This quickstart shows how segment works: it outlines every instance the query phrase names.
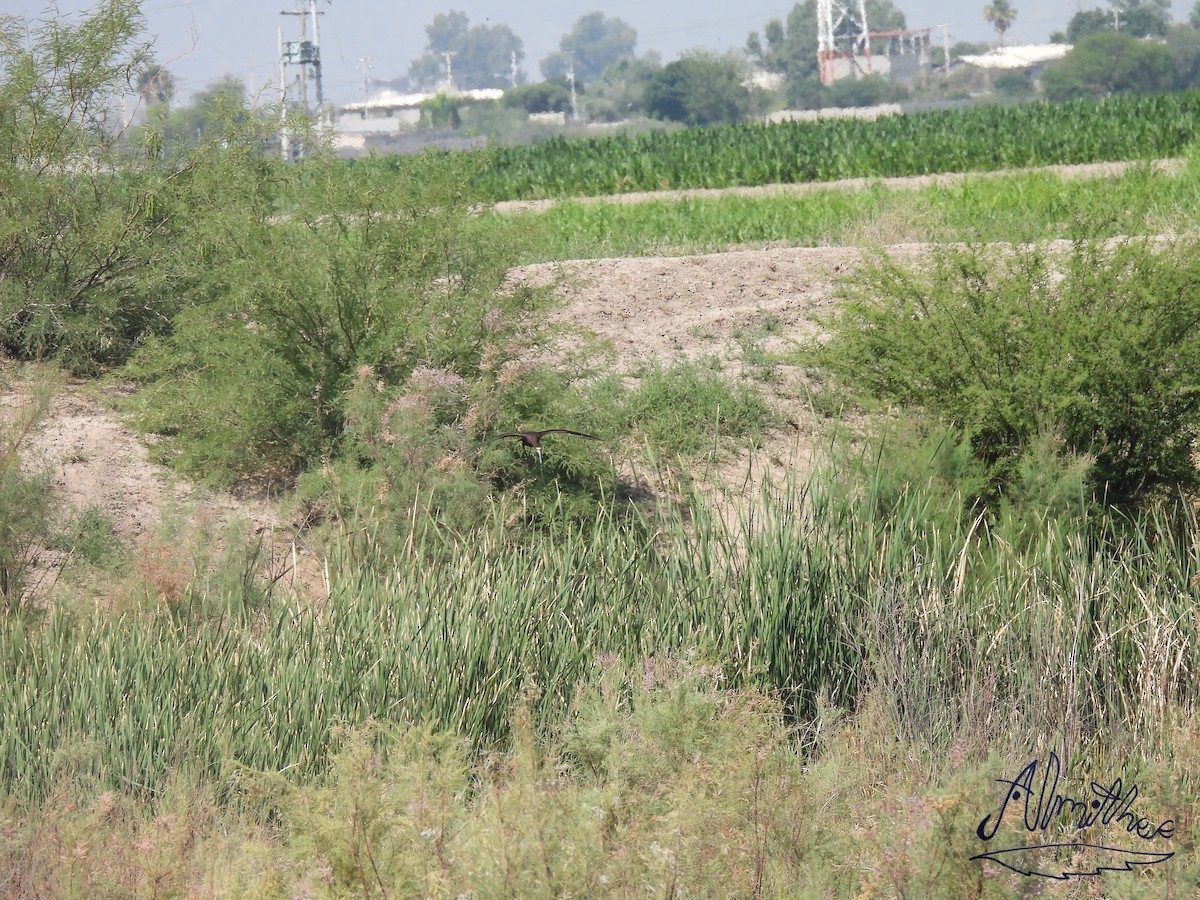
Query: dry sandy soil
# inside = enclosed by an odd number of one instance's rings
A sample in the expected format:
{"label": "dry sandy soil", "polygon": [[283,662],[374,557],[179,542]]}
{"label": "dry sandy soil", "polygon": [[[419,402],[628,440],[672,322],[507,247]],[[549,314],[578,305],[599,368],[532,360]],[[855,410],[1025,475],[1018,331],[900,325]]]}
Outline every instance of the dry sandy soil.
{"label": "dry sandy soil", "polygon": [[[850,274],[862,258],[854,247],[737,251],[710,255],[600,260],[527,267],[517,276],[542,281],[565,273],[564,304],[555,318],[592,331],[613,344],[620,370],[632,372],[640,361],[715,355],[734,373],[741,365],[737,334],[771,323],[773,331],[766,349],[785,347],[789,341],[811,335],[832,302],[835,279]],[[218,526],[238,518],[267,538],[278,571],[289,569],[298,538],[278,506],[263,499],[202,492],[150,460],[145,443],[119,420],[104,396],[68,383],[54,401],[47,422],[22,446],[26,465],[50,469],[64,510],[98,506],[108,515],[120,537],[135,542],[148,540],[168,517],[202,520]],[[770,437],[762,449],[723,462],[710,473],[725,494],[753,491],[766,464],[778,470],[803,470],[811,461],[817,441],[797,373],[782,369],[771,389],[789,425]],[[17,379],[0,382],[0,409],[23,403],[29,387]],[[1073,169],[1079,175],[1110,175],[1120,167],[1106,166]],[[919,244],[890,247],[895,256],[910,257],[922,251]],[[917,187],[933,179],[906,179],[891,183]],[[759,192],[812,189],[800,186],[754,189]],[[311,571],[303,580],[309,585],[319,580]]]}
{"label": "dry sandy soil", "polygon": [[[262,539],[262,558],[273,577],[308,588],[319,581],[319,570],[295,540],[295,534],[277,505],[263,498],[200,489],[151,460],[146,441],[118,420],[110,396],[80,383],[68,383],[58,388],[41,423],[19,443],[23,470],[50,473],[61,519],[68,519],[91,506],[101,511],[124,546],[139,547],[138,559],[144,559],[148,550],[156,559],[151,575],[184,583],[194,576],[200,558],[211,554],[231,528]],[[28,374],[11,367],[0,371],[0,415],[11,421],[31,399],[32,386]],[[28,578],[36,597],[51,593],[67,560],[64,552],[42,548]]]}

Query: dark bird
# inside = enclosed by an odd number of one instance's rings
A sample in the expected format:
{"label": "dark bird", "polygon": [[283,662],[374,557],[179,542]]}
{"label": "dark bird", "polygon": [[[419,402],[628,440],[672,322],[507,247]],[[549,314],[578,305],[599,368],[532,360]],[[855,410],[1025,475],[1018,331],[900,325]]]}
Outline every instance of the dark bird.
{"label": "dark bird", "polygon": [[540,460],[541,456],[541,440],[545,435],[560,433],[578,436],[593,440],[600,440],[592,435],[568,429],[556,428],[538,431],[509,432],[496,435],[490,440],[499,440],[507,438],[519,438],[524,446],[534,449]]}

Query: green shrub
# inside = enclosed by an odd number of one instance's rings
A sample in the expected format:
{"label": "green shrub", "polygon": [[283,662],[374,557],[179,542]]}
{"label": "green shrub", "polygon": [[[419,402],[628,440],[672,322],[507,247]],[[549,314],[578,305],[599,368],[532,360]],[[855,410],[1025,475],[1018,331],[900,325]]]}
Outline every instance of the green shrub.
{"label": "green shrub", "polygon": [[1147,240],[1128,240],[1113,245],[1079,241],[1060,253],[1045,245],[1023,248],[949,248],[938,251],[926,270],[908,269],[881,255],[844,285],[848,303],[831,322],[833,338],[809,357],[820,366],[878,400],[921,407],[952,422],[968,441],[998,489],[1012,482],[1024,457],[1044,435],[1057,435],[1068,454],[1093,459],[1088,475],[1093,491],[1118,504],[1143,499],[1155,489],[1190,489],[1196,485],[1195,449],[1200,408],[1200,265],[1193,242],[1183,240],[1160,246]]}
{"label": "green shrub", "polygon": [[197,294],[168,335],[146,342],[127,372],[144,384],[142,426],[176,436],[171,448],[184,469],[214,471],[226,477],[272,467],[295,472],[339,448],[346,427],[348,396],[363,371],[390,393],[402,387],[416,368],[426,367],[469,382],[479,373],[486,353],[510,358],[541,295],[528,287],[501,291],[517,232],[505,239],[482,240],[468,185],[473,163],[431,153],[411,162],[402,178],[382,177],[379,170],[352,170],[322,155],[284,172],[278,190],[290,214],[280,221],[263,208],[251,209],[211,225],[205,252],[179,261]]}
{"label": "green shrub", "polygon": [[720,438],[738,438],[757,435],[770,426],[773,416],[769,407],[754,387],[746,383],[731,383],[711,367],[700,363],[678,360],[667,366],[653,365],[642,374],[641,382],[628,400],[628,414],[631,425],[649,437],[655,448],[693,456],[719,445]]}
{"label": "green shrub", "polygon": [[[0,612],[18,608],[26,597],[28,573],[36,560],[38,547],[50,531],[53,496],[51,472],[26,472],[22,466],[22,445],[45,416],[55,387],[55,379],[40,372],[33,380],[36,387],[24,405],[15,405],[15,412],[8,408],[0,408]],[[4,374],[0,373],[0,385]]]}
{"label": "green shrub", "polygon": [[179,266],[181,258],[203,259],[209,240],[206,231],[213,217],[234,216],[258,200],[242,173],[261,164],[264,130],[241,109],[214,125],[202,145],[167,151],[160,133],[146,129],[139,144],[127,138],[123,122],[113,122],[113,113],[150,56],[137,3],[132,0],[106,0],[79,20],[59,19],[26,24],[16,19],[0,19],[0,190],[0,351],[23,358],[57,358],[76,373],[93,373],[121,363],[147,334],[165,332],[176,312],[196,299],[192,287],[196,266]]}

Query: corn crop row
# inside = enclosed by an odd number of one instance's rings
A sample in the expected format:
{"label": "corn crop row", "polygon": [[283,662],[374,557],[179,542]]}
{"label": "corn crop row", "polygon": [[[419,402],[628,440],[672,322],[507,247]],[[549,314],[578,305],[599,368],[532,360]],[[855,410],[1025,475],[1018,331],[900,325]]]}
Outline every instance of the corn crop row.
{"label": "corn crop row", "polygon": [[479,187],[493,200],[552,198],[669,189],[706,188],[996,170],[1006,168],[1168,157],[1180,154],[1194,138],[1200,118],[1200,93],[1178,93],[1155,96],[1121,96],[1056,104],[980,105],[969,108],[884,117],[876,120],[828,120],[771,124],[746,123],[673,132],[586,139],[557,138],[535,146],[491,148],[489,164],[478,177]]}

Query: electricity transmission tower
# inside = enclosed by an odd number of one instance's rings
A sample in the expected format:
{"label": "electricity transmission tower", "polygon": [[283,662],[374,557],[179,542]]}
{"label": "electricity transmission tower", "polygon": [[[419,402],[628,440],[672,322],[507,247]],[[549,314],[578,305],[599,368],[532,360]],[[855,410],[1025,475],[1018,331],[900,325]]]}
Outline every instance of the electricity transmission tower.
{"label": "electricity transmission tower", "polygon": [[[823,84],[829,85],[836,81],[840,74],[872,74],[869,34],[864,0],[818,0],[818,54],[820,79]],[[839,39],[844,43],[844,49],[838,47]]]}

